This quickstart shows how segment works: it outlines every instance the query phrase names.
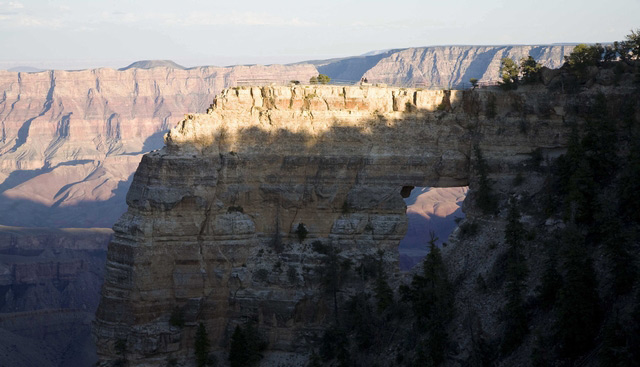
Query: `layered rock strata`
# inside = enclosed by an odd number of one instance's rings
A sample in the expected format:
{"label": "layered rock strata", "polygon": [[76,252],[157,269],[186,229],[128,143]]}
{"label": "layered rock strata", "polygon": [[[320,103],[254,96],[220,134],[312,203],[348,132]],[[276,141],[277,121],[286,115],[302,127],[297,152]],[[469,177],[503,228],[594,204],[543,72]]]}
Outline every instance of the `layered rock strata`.
{"label": "layered rock strata", "polygon": [[205,67],[182,70],[160,67],[147,70],[131,69],[120,71],[109,69],[23,73],[0,71],[0,221],[2,225],[61,227],[110,227],[126,208],[124,199],[131,177],[144,153],[162,147],[162,135],[188,111],[205,111],[213,97],[224,88],[245,80],[281,81],[295,79],[307,80],[318,72],[312,65],[284,66],[257,66]]}
{"label": "layered rock strata", "polygon": [[113,231],[106,229],[63,229],[23,228],[0,226],[0,353],[3,366],[34,366],[51,367],[65,365],[76,366],[92,365],[96,361],[95,346],[89,340],[91,323],[98,305],[106,257],[106,249]]}
{"label": "layered rock strata", "polygon": [[521,59],[531,56],[542,65],[549,68],[560,68],[564,62],[564,56],[569,55],[575,46],[571,45],[515,45],[493,46],[464,46],[438,46],[415,48],[393,51],[383,55],[376,64],[364,72],[363,77],[373,83],[387,83],[393,85],[405,85],[435,88],[445,88],[470,86],[469,78],[477,78],[481,84],[494,84],[500,80],[500,67],[502,58],[510,58],[519,63]]}
{"label": "layered rock strata", "polygon": [[[563,149],[569,135],[564,112],[571,97],[550,94],[544,88],[523,88],[513,93],[496,90],[466,91],[435,91],[372,87],[296,86],[290,87],[235,88],[222,91],[206,114],[189,115],[165,136],[166,147],[144,156],[127,197],[128,210],[114,226],[115,236],[109,247],[105,282],[94,331],[102,364],[122,358],[114,346],[126,344],[127,360],[137,365],[163,365],[169,358],[192,359],[195,327],[200,321],[206,326],[215,351],[224,351],[235,326],[252,319],[270,344],[266,359],[282,353],[303,358],[289,364],[306,364],[305,357],[331,319],[332,305],[322,285],[323,258],[314,248],[332,245],[340,250],[340,258],[358,264],[366,258],[380,253],[395,285],[399,281],[397,245],[406,232],[406,207],[401,198],[414,186],[464,186],[475,183],[471,169],[473,143],[481,148],[494,176],[513,177],[513,168],[526,163],[538,148],[548,155]],[[367,285],[349,279],[336,297],[343,298]],[[184,318],[184,327],[172,326],[169,320],[176,309]]]}

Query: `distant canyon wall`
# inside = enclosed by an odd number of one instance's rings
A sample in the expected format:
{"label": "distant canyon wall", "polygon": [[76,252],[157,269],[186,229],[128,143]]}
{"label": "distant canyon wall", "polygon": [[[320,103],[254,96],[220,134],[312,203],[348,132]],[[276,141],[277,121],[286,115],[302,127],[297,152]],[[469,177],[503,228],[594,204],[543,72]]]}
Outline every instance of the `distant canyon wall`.
{"label": "distant canyon wall", "polygon": [[35,73],[0,72],[0,224],[22,226],[68,227],[110,227],[126,208],[124,198],[142,154],[162,147],[164,134],[187,112],[204,112],[216,94],[226,87],[244,83],[281,83],[291,80],[307,81],[319,72],[327,74],[339,82],[359,81],[364,75],[370,82],[427,87],[436,86],[457,86],[473,77],[486,81],[496,80],[501,57],[519,58],[531,55],[550,68],[562,65],[562,57],[571,51],[572,46],[443,46],[393,50],[382,54],[290,65],[214,67],[201,67],[183,70],[160,67],[149,69],[132,68],[127,70],[98,69],[75,71],[50,71]]}
{"label": "distant canyon wall", "polygon": [[216,93],[243,80],[273,80],[308,79],[318,73],[312,65],[288,66],[265,66],[203,67],[185,70],[165,68],[117,70],[101,69],[74,71],[50,71],[35,73],[0,72],[0,224],[24,226],[68,227],[109,227],[125,209],[124,195],[142,154],[163,146],[163,134],[177,122],[186,112],[205,111]]}
{"label": "distant canyon wall", "polygon": [[501,58],[511,58],[518,62],[523,58],[531,56],[544,66],[551,68],[559,68],[564,62],[563,56],[570,54],[574,47],[570,45],[508,45],[506,46],[434,46],[392,50],[376,55],[347,58],[324,63],[318,62],[316,65],[319,71],[341,81],[358,81],[363,77],[372,83],[384,83],[396,86],[443,88],[458,88],[470,85],[469,78],[476,78],[482,83],[495,83],[499,78]]}
{"label": "distant canyon wall", "polygon": [[90,327],[99,299],[99,294],[103,279],[106,248],[113,231],[106,229],[59,229],[25,228],[0,226],[0,353],[3,365],[21,367],[90,366],[96,361],[95,346],[90,337]]}

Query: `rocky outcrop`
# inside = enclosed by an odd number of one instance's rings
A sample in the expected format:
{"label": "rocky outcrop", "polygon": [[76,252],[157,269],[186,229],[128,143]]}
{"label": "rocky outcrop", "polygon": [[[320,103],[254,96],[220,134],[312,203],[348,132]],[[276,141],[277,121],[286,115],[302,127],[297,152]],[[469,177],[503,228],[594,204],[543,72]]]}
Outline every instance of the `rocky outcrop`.
{"label": "rocky outcrop", "polygon": [[35,73],[0,72],[0,189],[3,199],[0,203],[0,223],[6,225],[60,227],[110,227],[126,208],[124,198],[133,173],[143,153],[162,147],[162,135],[185,113],[191,111],[204,111],[215,94],[224,88],[244,80],[278,81],[297,79],[307,80],[318,71],[311,65],[287,66],[268,66],[203,67],[186,70],[158,67],[147,70],[133,68],[122,71],[99,69],[75,71],[50,71]]}
{"label": "rocky outcrop", "polygon": [[[570,130],[565,122],[567,108],[583,102],[590,96],[553,94],[538,86],[510,92],[487,89],[471,91],[434,91],[375,87],[299,86],[227,89],[217,96],[207,114],[189,115],[166,135],[166,147],[144,156],[127,197],[128,210],[114,226],[115,236],[109,247],[106,275],[94,331],[103,364],[121,358],[114,348],[117,340],[126,343],[128,360],[139,365],[162,365],[168,358],[191,359],[196,324],[205,324],[215,350],[220,353],[228,346],[231,330],[246,320],[253,320],[269,341],[267,359],[288,354],[300,358],[289,365],[306,363],[306,356],[331,318],[332,302],[323,285],[327,263],[319,248],[337,247],[341,259],[360,267],[371,257],[380,256],[397,286],[397,245],[406,230],[406,207],[401,197],[413,186],[470,186],[470,196],[474,195],[472,144],[479,145],[495,179],[512,180],[516,168],[525,164],[536,154],[555,154],[565,147]],[[370,286],[356,277],[347,279],[334,298],[347,299],[352,293]],[[181,328],[168,323],[174,309],[184,314],[185,326]]]}
{"label": "rocky outcrop", "polygon": [[0,71],[0,192],[3,196],[0,206],[0,223],[5,225],[63,227],[110,227],[126,209],[124,198],[142,154],[161,147],[163,134],[186,112],[204,112],[216,93],[229,86],[273,82],[283,84],[293,80],[306,81],[319,72],[328,74],[336,81],[343,83],[359,81],[364,75],[371,82],[423,87],[444,86],[460,86],[474,76],[483,82],[496,80],[501,57],[519,58],[530,55],[549,67],[560,67],[563,55],[571,51],[572,46],[444,46],[387,51],[380,54],[288,65],[184,68],[168,61],[143,61],[135,63],[119,71],[108,69],[22,73]]}

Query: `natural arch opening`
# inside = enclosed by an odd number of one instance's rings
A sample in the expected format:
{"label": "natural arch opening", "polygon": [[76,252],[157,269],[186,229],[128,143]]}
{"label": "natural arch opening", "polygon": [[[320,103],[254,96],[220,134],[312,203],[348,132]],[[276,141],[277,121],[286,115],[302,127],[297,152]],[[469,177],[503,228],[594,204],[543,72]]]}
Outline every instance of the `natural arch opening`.
{"label": "natural arch opening", "polygon": [[401,193],[407,207],[408,226],[406,234],[399,244],[399,268],[404,271],[409,270],[421,261],[429,252],[430,231],[433,231],[438,239],[436,242],[439,247],[443,246],[454,229],[458,226],[456,219],[465,217],[462,211],[462,203],[466,197],[468,186],[456,187],[418,187],[404,186]]}

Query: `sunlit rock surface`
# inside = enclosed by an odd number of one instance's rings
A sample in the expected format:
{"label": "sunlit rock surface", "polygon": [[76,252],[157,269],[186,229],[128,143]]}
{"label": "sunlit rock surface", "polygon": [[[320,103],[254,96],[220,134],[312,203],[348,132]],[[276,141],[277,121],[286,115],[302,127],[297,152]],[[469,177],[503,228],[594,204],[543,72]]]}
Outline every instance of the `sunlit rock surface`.
{"label": "sunlit rock surface", "polygon": [[[94,331],[102,363],[119,359],[114,343],[125,340],[130,361],[146,365],[163,365],[167,358],[191,359],[195,327],[200,321],[206,326],[215,351],[222,357],[234,326],[252,318],[270,342],[268,354],[306,355],[329,321],[332,305],[326,297],[317,274],[323,258],[312,250],[314,240],[340,248],[340,256],[356,263],[381,251],[393,284],[398,284],[398,245],[407,229],[406,206],[400,194],[413,186],[465,186],[474,183],[471,171],[473,138],[483,151],[494,178],[512,179],[515,168],[531,159],[532,151],[554,152],[564,148],[570,131],[563,122],[564,96],[551,96],[544,88],[505,93],[497,90],[459,91],[423,91],[412,89],[367,87],[299,86],[227,89],[217,96],[207,114],[189,115],[165,136],[166,148],[144,155],[127,197],[128,210],[114,226],[115,236],[109,247],[105,282]],[[176,308],[184,311],[186,326],[180,329],[169,324],[170,313]],[[363,285],[351,279],[338,297],[345,297]],[[301,242],[295,232],[301,223],[309,232]],[[529,132],[522,132],[522,122],[529,124]],[[487,106],[493,104],[492,111],[487,117]]]}

